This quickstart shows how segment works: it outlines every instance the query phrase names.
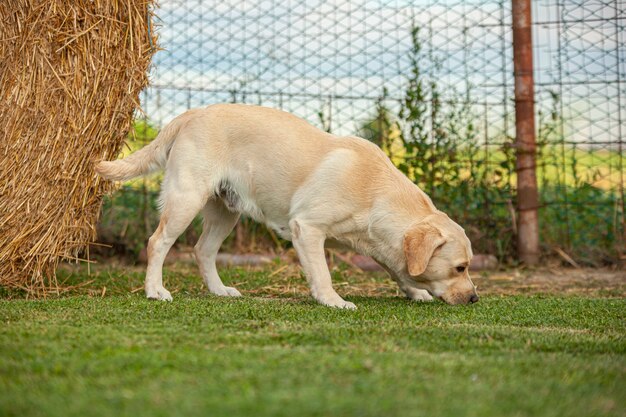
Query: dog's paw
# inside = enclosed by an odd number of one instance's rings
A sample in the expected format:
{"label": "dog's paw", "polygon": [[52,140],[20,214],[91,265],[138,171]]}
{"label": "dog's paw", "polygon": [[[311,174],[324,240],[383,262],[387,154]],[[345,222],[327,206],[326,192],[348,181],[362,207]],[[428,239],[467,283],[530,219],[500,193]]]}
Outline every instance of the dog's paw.
{"label": "dog's paw", "polygon": [[173,299],[169,291],[161,286],[153,286],[155,287],[146,288],[146,295],[148,299],[152,299],[164,301],[172,301]]}
{"label": "dog's paw", "polygon": [[333,307],[337,307],[342,309],[355,310],[357,309],[356,305],[354,303],[343,300],[341,301],[343,302],[338,305],[333,306]]}
{"label": "dog's paw", "polygon": [[233,287],[229,287],[223,286],[216,289],[210,289],[210,292],[214,294],[219,296],[234,297],[238,297],[242,296],[240,292],[235,288]]}
{"label": "dog's paw", "polygon": [[339,297],[328,300],[317,300],[323,305],[336,308],[352,310],[356,310],[357,309],[356,305],[348,301],[344,300],[340,297]]}
{"label": "dog's paw", "polygon": [[433,297],[426,290],[416,289],[412,288],[408,290],[407,289],[406,294],[408,298],[414,301],[423,302],[428,302],[433,301]]}

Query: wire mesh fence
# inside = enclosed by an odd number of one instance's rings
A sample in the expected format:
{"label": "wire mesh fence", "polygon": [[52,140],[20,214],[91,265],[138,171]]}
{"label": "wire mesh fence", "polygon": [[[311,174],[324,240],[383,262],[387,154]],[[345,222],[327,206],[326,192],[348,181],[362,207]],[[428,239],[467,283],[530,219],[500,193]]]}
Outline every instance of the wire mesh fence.
{"label": "wire mesh fence", "polygon": [[[241,102],[282,108],[336,134],[358,134],[381,145],[395,163],[431,196],[437,206],[459,221],[466,229],[477,251],[493,253],[502,259],[514,259],[516,234],[514,139],[515,130],[511,6],[510,1],[352,0],[219,0],[162,0],[156,14],[161,50],[155,55],[150,87],[141,96],[146,119],[136,130],[139,138],[149,139],[154,131],[186,109],[221,102]],[[624,249],[624,180],[625,50],[626,1],[540,0],[533,2],[533,30],[534,52],[541,236],[544,252],[567,252],[577,260],[594,264],[619,261]],[[151,185],[142,181],[121,192],[152,198]],[[146,230],[155,226],[156,217],[142,212]]]}

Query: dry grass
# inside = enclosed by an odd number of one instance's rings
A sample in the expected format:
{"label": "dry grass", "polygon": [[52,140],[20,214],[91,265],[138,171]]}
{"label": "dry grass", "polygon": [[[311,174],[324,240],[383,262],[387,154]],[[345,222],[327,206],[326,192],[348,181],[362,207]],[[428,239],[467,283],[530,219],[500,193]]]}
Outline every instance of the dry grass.
{"label": "dry grass", "polygon": [[109,0],[3,0],[0,7],[0,286],[26,289],[29,295],[40,296],[60,289],[54,272],[60,259],[77,259],[85,250],[88,258],[88,243],[95,238],[95,227],[103,196],[113,186],[96,177],[92,167],[95,160],[116,158],[128,132],[134,111],[139,105],[138,95],[147,83],[147,71],[157,42],[150,25],[152,0],[129,1]]}
{"label": "dry grass", "polygon": [[[623,270],[616,269],[544,267],[536,269],[511,269],[473,273],[472,278],[481,297],[501,297],[527,295],[577,296],[595,298],[626,298],[626,275]],[[88,295],[96,297],[118,296],[133,293],[143,294],[143,283],[145,276],[145,265],[130,266],[114,258],[103,260],[92,266],[89,275],[85,265],[61,264],[58,274],[65,279],[63,296]],[[233,286],[249,297],[292,299],[310,298],[310,291],[299,264],[286,261],[260,266],[227,266],[217,267],[225,285]],[[333,278],[333,286],[342,297],[403,297],[398,287],[384,272],[365,272],[341,262],[330,262],[330,268]],[[166,266],[164,270],[164,284],[173,295],[206,296],[208,292],[201,279],[196,262],[179,260]],[[19,292],[5,293],[4,298],[20,297]]]}

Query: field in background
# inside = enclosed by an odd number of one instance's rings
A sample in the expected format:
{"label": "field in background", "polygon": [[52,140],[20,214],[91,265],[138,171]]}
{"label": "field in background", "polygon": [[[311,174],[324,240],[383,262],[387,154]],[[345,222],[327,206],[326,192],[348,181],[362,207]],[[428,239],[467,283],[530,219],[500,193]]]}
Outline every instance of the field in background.
{"label": "field in background", "polygon": [[357,311],[344,311],[318,306],[306,293],[305,281],[297,267],[276,263],[264,269],[222,268],[224,282],[238,287],[245,296],[234,300],[207,295],[194,266],[179,264],[165,269],[165,284],[175,295],[172,303],[150,302],[142,295],[143,268],[115,267],[93,265],[89,276],[85,266],[68,266],[59,273],[67,286],[76,285],[61,299],[0,301],[0,415],[95,416],[126,415],[151,416],[227,415],[232,416],[319,416],[324,415],[365,416],[623,416],[626,394],[625,284],[623,273],[593,270],[504,271],[474,276],[482,292],[479,304],[450,307],[439,302],[415,303],[396,296],[396,288],[384,275],[359,273],[338,264],[331,268],[338,292],[357,304]]}

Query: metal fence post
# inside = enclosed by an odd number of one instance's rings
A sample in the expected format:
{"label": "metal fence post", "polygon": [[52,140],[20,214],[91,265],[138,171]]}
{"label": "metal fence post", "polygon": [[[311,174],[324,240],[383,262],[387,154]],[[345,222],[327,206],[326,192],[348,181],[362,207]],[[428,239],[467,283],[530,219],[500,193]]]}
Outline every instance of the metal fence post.
{"label": "metal fence post", "polygon": [[538,199],[536,172],[536,147],[535,132],[534,99],[533,58],[531,23],[531,0],[512,0],[513,47],[515,96],[516,137],[515,141],[516,155],[518,227],[517,246],[519,260],[530,265],[538,263],[539,255]]}

